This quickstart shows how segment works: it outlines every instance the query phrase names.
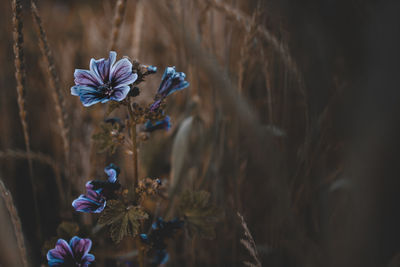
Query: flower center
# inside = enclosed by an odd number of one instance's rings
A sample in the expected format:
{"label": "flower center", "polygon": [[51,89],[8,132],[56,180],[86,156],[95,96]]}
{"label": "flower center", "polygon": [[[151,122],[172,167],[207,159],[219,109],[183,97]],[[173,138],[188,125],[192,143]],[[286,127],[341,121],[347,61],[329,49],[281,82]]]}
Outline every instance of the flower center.
{"label": "flower center", "polygon": [[108,82],[104,84],[99,86],[98,88],[105,96],[109,97],[113,94],[114,90],[114,89],[111,84],[111,82]]}

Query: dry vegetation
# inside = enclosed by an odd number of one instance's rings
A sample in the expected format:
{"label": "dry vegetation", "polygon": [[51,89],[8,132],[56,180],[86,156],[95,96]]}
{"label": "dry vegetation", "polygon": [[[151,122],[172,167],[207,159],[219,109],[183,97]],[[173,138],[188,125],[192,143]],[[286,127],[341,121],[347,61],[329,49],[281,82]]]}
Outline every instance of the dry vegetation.
{"label": "dry vegetation", "polygon": [[[106,108],[100,105],[84,109],[78,99],[70,95],[74,68],[87,68],[90,58],[106,57],[110,48],[142,63],[158,66],[160,71],[173,64],[186,73],[191,86],[168,102],[168,110],[173,120],[172,131],[154,134],[151,141],[139,144],[139,177],[169,177],[170,194],[173,199],[187,188],[210,191],[212,201],[222,212],[214,240],[188,239],[184,235],[169,246],[171,266],[344,266],[400,266],[396,254],[400,252],[399,201],[400,183],[398,175],[399,93],[394,83],[398,67],[399,41],[389,38],[398,34],[399,23],[393,12],[400,7],[395,3],[378,4],[373,1],[323,1],[199,0],[38,1],[2,0],[0,6],[3,11],[0,20],[0,69],[0,191],[2,199],[0,227],[11,227],[16,235],[4,235],[0,247],[15,247],[13,253],[0,250],[0,266],[38,266],[46,263],[42,248],[47,240],[56,235],[57,226],[63,221],[79,221],[87,233],[94,222],[92,217],[75,213],[70,204],[89,178],[100,175],[109,161],[120,162],[122,183],[134,172],[129,156],[122,150],[111,156],[97,153],[91,139]],[[123,266],[125,260],[135,256],[125,242],[113,248],[105,241],[92,246],[98,266]],[[144,84],[139,101],[148,103],[156,91],[162,72]],[[176,208],[172,201],[163,215],[169,217]]]}

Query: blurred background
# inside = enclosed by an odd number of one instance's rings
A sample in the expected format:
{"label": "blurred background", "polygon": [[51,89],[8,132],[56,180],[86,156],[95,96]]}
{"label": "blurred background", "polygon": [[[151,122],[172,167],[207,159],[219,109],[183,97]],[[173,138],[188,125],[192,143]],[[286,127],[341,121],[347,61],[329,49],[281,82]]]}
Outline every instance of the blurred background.
{"label": "blurred background", "polygon": [[[24,266],[20,240],[24,240],[29,266],[46,265],[44,245],[57,235],[57,227],[62,221],[79,222],[81,233],[88,233],[95,221],[94,217],[75,213],[70,204],[82,191],[86,182],[94,177],[102,177],[103,168],[112,161],[122,168],[121,183],[127,182],[132,171],[128,156],[121,149],[112,155],[97,153],[91,138],[105,117],[105,105],[84,108],[77,97],[70,96],[74,68],[88,69],[90,58],[106,58],[112,46],[120,57],[124,56],[158,67],[159,72],[141,85],[138,103],[150,103],[158,87],[164,67],[172,66],[186,74],[191,87],[168,98],[167,105],[173,126],[169,132],[157,132],[139,146],[139,177],[162,177],[179,190],[192,189],[209,191],[213,202],[222,212],[213,240],[189,239],[183,234],[169,244],[170,260],[167,266],[243,266],[245,261],[253,262],[252,256],[240,241],[244,236],[244,228],[236,212],[242,214],[253,237],[262,266],[277,267],[290,266],[400,266],[400,156],[400,89],[398,84],[400,55],[400,1],[324,0],[130,0],[124,1],[92,0],[83,1],[39,0],[37,4],[54,62],[59,81],[56,89],[49,80],[49,66],[41,52],[29,1],[22,1],[23,43],[26,77],[24,97],[31,154],[26,153],[24,132],[20,119],[14,67],[12,9],[11,1],[1,0],[0,33],[0,174],[1,181],[0,222],[0,266]],[[124,251],[124,244],[116,245],[97,240],[92,247],[99,266],[129,266],[117,258],[106,250],[113,245],[116,251]],[[62,96],[65,105],[60,107],[54,100]],[[32,161],[31,174],[28,159]]]}

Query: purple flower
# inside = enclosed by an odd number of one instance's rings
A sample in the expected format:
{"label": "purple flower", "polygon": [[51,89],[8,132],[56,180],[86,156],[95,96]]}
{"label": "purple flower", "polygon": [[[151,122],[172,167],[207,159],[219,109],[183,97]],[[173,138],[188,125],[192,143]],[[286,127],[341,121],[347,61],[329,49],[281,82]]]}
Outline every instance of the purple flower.
{"label": "purple flower", "polygon": [[119,101],[123,100],[127,95],[130,90],[130,85],[134,83],[137,78],[137,74],[132,72],[132,63],[126,58],[120,60],[115,63],[117,52],[111,51],[107,60],[103,58],[98,60],[92,58],[90,62],[90,70],[76,69],[74,74],[75,80],[75,86],[71,87],[71,95],[79,96],[81,101],[85,107],[101,102],[101,103],[105,103],[110,100]]}
{"label": "purple flower", "polygon": [[177,72],[175,71],[175,67],[167,67],[162,77],[162,81],[159,88],[157,92],[156,101],[150,106],[150,110],[153,111],[158,109],[163,99],[164,99],[169,95],[179,90],[181,90],[189,86],[189,82],[185,81],[185,77],[186,77],[185,73],[181,72]]}
{"label": "purple flower", "polygon": [[147,132],[152,132],[156,130],[163,129],[167,130],[168,131],[171,127],[170,117],[168,116],[166,116],[163,120],[157,121],[153,123],[149,119],[144,125],[144,131]]}
{"label": "purple flower", "polygon": [[94,186],[90,180],[86,185],[86,190],[87,190],[86,194],[81,195],[76,199],[72,202],[72,205],[76,211],[80,212],[91,213],[99,213],[103,211],[106,205],[106,200],[102,193],[101,194],[101,190],[94,190]]}
{"label": "purple flower", "polygon": [[120,171],[119,167],[112,163],[103,170],[108,176],[108,181],[103,181],[95,180],[87,182],[86,187],[87,192],[83,196],[83,194],[73,201],[72,205],[76,211],[80,212],[93,213],[99,213],[103,211],[106,205],[106,200],[114,198],[115,196],[114,192],[119,189],[121,185],[119,184],[118,177]]}
{"label": "purple flower", "polygon": [[95,259],[94,255],[88,253],[90,250],[93,242],[89,239],[82,239],[76,236],[75,236],[70,240],[69,244],[63,239],[59,239],[56,244],[55,248],[48,251],[47,255],[48,263],[50,267],[55,266],[73,266],[86,267],[90,265]]}

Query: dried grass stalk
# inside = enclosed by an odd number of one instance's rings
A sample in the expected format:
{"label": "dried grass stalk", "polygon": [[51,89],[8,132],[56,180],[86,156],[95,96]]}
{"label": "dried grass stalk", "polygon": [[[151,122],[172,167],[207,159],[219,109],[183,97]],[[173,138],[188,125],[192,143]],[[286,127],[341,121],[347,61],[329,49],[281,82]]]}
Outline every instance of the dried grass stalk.
{"label": "dried grass stalk", "polygon": [[[11,193],[8,191],[4,184],[2,180],[0,178],[0,194],[2,198],[9,213],[11,221],[13,225],[18,248],[21,261],[23,265],[23,266],[27,267],[28,265],[26,248],[20,219],[18,215],[18,213],[13,201]],[[17,2],[19,1],[15,1],[13,2]]]}
{"label": "dried grass stalk", "polygon": [[113,28],[111,37],[111,41],[110,50],[115,50],[117,41],[119,36],[120,29],[124,18],[125,8],[126,10],[126,4],[127,0],[118,0],[118,1],[115,8],[115,13],[114,17]]}
{"label": "dried grass stalk", "polygon": [[49,83],[51,88],[52,88],[51,92],[53,100],[55,104],[55,108],[57,117],[57,122],[60,129],[60,133],[62,138],[63,144],[65,161],[68,167],[70,146],[68,136],[68,129],[66,126],[66,121],[68,120],[63,93],[60,86],[59,77],[57,73],[52,53],[49,46],[46,34],[44,30],[39,12],[36,5],[33,0],[31,0],[31,10],[34,20],[36,26],[36,30],[39,37],[39,44],[42,54],[44,60],[47,66],[49,75]]}
{"label": "dried grass stalk", "polygon": [[243,89],[244,75],[245,69],[250,57],[250,53],[253,39],[256,35],[257,31],[257,24],[259,20],[261,13],[259,8],[257,8],[254,12],[252,18],[250,28],[250,30],[245,32],[245,36],[240,51],[240,57],[239,66],[238,71],[239,69],[238,78],[238,89],[240,93],[242,93],[244,88]]}
{"label": "dried grass stalk", "polygon": [[2,158],[6,159],[10,158],[21,159],[25,159],[30,158],[31,160],[35,160],[41,163],[48,165],[53,169],[56,179],[57,188],[59,191],[62,203],[65,203],[65,197],[63,192],[64,192],[62,185],[62,181],[60,168],[59,166],[51,157],[40,152],[35,152],[31,151],[28,153],[24,151],[18,150],[8,150],[6,151],[0,151],[0,159]]}
{"label": "dried grass stalk", "polygon": [[[256,29],[257,34],[268,42],[272,48],[279,56],[286,68],[291,74],[296,82],[299,90],[302,95],[304,103],[305,129],[305,136],[307,136],[309,131],[309,118],[308,111],[307,94],[303,77],[301,72],[297,64],[291,55],[287,46],[280,41],[269,31],[264,27],[262,25],[258,25]],[[218,0],[207,0],[208,3],[213,7],[223,13],[229,18],[237,22],[238,25],[244,28],[247,32],[251,31],[252,20],[242,12],[223,2]]]}
{"label": "dried grass stalk", "polygon": [[274,123],[273,99],[272,88],[271,73],[269,69],[269,66],[273,65],[273,57],[267,58],[267,57],[262,49],[261,52],[261,58],[264,59],[265,64],[264,64],[262,69],[264,74],[265,80],[265,84],[267,92],[268,114],[269,122],[272,126]]}
{"label": "dried grass stalk", "polygon": [[237,214],[240,220],[242,226],[244,230],[245,239],[241,239],[240,241],[243,246],[247,249],[255,262],[255,263],[248,262],[244,262],[245,266],[258,267],[262,267],[261,262],[259,258],[255,242],[250,232],[244,219],[242,215],[238,212]]}
{"label": "dried grass stalk", "polygon": [[135,13],[134,28],[133,33],[132,46],[132,50],[131,54],[133,58],[138,58],[140,52],[141,36],[143,26],[144,16],[144,4],[143,0],[137,0],[137,3]]}
{"label": "dried grass stalk", "polygon": [[[30,140],[28,130],[27,118],[26,117],[27,113],[25,107],[25,73],[24,62],[23,39],[23,35],[22,30],[23,26],[22,17],[22,6],[20,0],[12,0],[13,16],[13,25],[14,29],[13,34],[14,40],[14,44],[13,48],[15,56],[14,62],[15,68],[16,85],[17,93],[17,98],[20,118],[23,130],[24,137],[26,148],[27,153],[30,154]],[[32,162],[28,156],[29,168],[32,176]]]}
{"label": "dried grass stalk", "polygon": [[[274,36],[271,32],[265,29],[262,25],[258,25],[256,29],[257,34],[263,37],[271,46],[281,57],[287,68],[291,70],[300,83],[303,81],[302,76],[300,72],[296,63],[291,56],[287,47]],[[242,12],[223,2],[218,0],[207,0],[211,6],[222,12],[229,18],[235,21],[248,32],[251,32],[252,19],[247,16]]]}
{"label": "dried grass stalk", "polygon": [[17,98],[19,109],[19,113],[23,131],[27,154],[27,158],[29,167],[31,185],[34,202],[35,215],[37,222],[38,229],[40,229],[40,223],[38,209],[38,205],[36,197],[37,193],[36,187],[34,182],[33,167],[31,156],[30,144],[30,140],[28,130],[27,118],[26,117],[27,113],[25,107],[25,73],[24,62],[23,39],[23,35],[22,31],[23,27],[22,16],[22,9],[21,0],[12,0],[13,18],[13,30],[14,44],[13,48],[15,56],[14,62],[16,70],[15,74],[17,86],[16,85],[17,93]]}

